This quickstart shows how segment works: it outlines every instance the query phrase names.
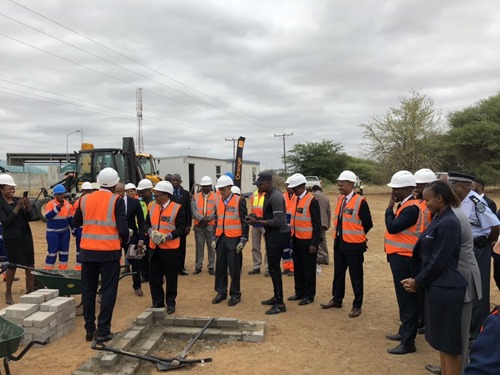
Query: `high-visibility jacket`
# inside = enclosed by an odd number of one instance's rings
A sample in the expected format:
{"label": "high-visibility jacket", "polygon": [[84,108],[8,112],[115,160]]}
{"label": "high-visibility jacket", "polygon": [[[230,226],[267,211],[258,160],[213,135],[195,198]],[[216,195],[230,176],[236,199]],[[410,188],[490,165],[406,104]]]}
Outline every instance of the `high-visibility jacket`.
{"label": "high-visibility jacket", "polygon": [[[195,205],[197,211],[201,216],[205,216],[204,211],[204,196],[203,192],[199,192],[194,195],[194,199]],[[206,204],[206,215],[212,215],[215,211],[215,204],[216,196],[214,192],[210,192],[207,197]],[[214,226],[215,222],[215,218],[208,222],[208,225]],[[194,225],[196,225],[200,222],[195,217],[194,221]]]}
{"label": "high-visibility jacket", "polygon": [[292,194],[291,198],[286,190],[283,194],[284,200],[285,198],[286,210],[286,214],[287,224],[290,224],[291,220],[292,213],[296,206],[298,197],[294,194]]}
{"label": "high-visibility jacket", "polygon": [[259,193],[257,189],[253,194],[251,213],[255,214],[257,217],[262,218],[263,216],[263,209],[265,197],[265,192],[261,193]]}
{"label": "high-visibility jacket", "polygon": [[83,196],[80,200],[80,208],[82,213],[83,221],[82,237],[80,245],[82,249],[101,251],[115,251],[121,249],[121,243],[117,226],[115,212],[115,208],[118,195],[102,190],[100,190]]}
{"label": "high-visibility jacket", "polygon": [[218,198],[216,203],[217,215],[217,221],[216,236],[218,237],[223,234],[227,237],[231,238],[240,237],[242,236],[242,227],[240,217],[239,209],[239,205],[241,197],[235,194],[232,194],[227,204],[228,205],[224,204],[224,200],[222,197]]}
{"label": "high-visibility jacket", "polygon": [[312,239],[313,235],[313,231],[312,220],[310,212],[310,203],[314,197],[311,193],[306,193],[304,197],[298,201],[298,203],[292,213],[290,227],[291,225],[291,234],[299,239]]}
{"label": "high-visibility jacket", "polygon": [[60,211],[56,212],[56,207],[61,203],[55,199],[53,199],[46,204],[45,216],[47,219],[47,232],[63,232],[70,229],[71,219],[74,214],[73,206],[66,200],[62,201],[63,206]]}
{"label": "high-visibility jacket", "polygon": [[[156,204],[156,202],[152,202],[149,206],[149,212],[151,228],[167,235],[175,230],[175,221],[181,205],[171,200],[160,216],[160,205]],[[157,245],[152,241],[150,240],[149,244],[150,248],[155,249],[158,245],[158,248],[166,250],[173,249],[178,249],[180,245],[180,237],[167,241],[161,244]]]}
{"label": "high-visibility jacket", "polygon": [[[365,199],[364,197],[358,194],[354,194],[350,200],[346,204],[342,213],[342,241],[349,243],[362,243],[366,242],[366,235],[361,221],[359,215],[359,211],[361,204]],[[334,239],[336,238],[337,234],[338,219],[343,202],[347,198],[343,195],[341,195],[338,200],[335,212],[334,221]]]}
{"label": "high-visibility jacket", "polygon": [[427,228],[431,222],[432,220],[431,212],[429,210],[426,205],[426,201],[422,199],[419,203],[422,217],[421,223],[422,223],[420,231],[420,233],[423,233]]}
{"label": "high-visibility jacket", "polygon": [[422,213],[420,209],[420,205],[418,201],[414,199],[410,199],[403,204],[397,209],[395,217],[397,218],[402,211],[407,207],[412,206],[418,207],[419,211],[419,216],[417,222],[412,226],[396,234],[391,234],[386,231],[384,241],[385,252],[388,254],[396,253],[405,256],[412,256],[414,247],[420,235],[420,231],[422,226]]}

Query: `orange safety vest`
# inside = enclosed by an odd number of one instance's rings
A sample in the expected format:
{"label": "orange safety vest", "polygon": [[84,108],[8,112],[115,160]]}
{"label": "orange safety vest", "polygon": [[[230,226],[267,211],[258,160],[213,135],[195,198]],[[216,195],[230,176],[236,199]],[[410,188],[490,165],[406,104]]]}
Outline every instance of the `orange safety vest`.
{"label": "orange safety vest", "polygon": [[[152,227],[162,233],[167,234],[172,233],[175,229],[175,220],[181,206],[181,205],[171,200],[167,206],[160,216],[160,206],[154,202],[150,202],[149,212],[150,220]],[[155,249],[157,246],[161,249],[167,250],[170,249],[178,249],[180,245],[180,237],[170,240],[158,245],[150,240],[149,244],[150,248]]]}
{"label": "orange safety vest", "polygon": [[265,197],[265,191],[264,193],[260,193],[256,190],[253,195],[252,206],[251,213],[255,214],[257,217],[262,218],[263,216],[263,209]]}
{"label": "orange safety vest", "polygon": [[421,233],[423,233],[427,228],[431,222],[432,220],[432,216],[430,211],[429,210],[426,205],[426,201],[422,199],[419,203],[422,217],[422,226],[420,232]]}
{"label": "orange safety vest", "polygon": [[[364,197],[358,194],[354,194],[350,200],[346,204],[342,213],[342,240],[348,243],[362,243],[366,242],[366,235],[361,221],[359,217],[359,209],[362,203],[365,199]],[[341,195],[338,200],[335,212],[334,223],[334,239],[337,237],[337,231],[338,219],[343,202],[346,198],[345,196]]]}
{"label": "orange safety vest", "polygon": [[419,208],[419,216],[417,222],[412,226],[396,234],[391,234],[386,231],[384,241],[385,252],[388,254],[396,253],[400,255],[412,257],[413,249],[419,237],[422,224],[422,214],[419,202],[413,199],[410,199],[403,204],[397,209],[395,217],[397,218],[404,208],[414,205]]}
{"label": "orange safety vest", "polygon": [[[204,196],[203,191],[195,194],[194,198],[195,206],[197,211],[201,216],[205,216],[203,208],[204,204]],[[214,192],[212,190],[207,197],[206,206],[206,215],[212,215],[215,211],[215,201],[216,197]],[[215,224],[215,218],[210,220],[208,224],[212,226]],[[194,221],[194,225],[196,225],[200,222],[195,217]]]}
{"label": "orange safety vest", "polygon": [[223,234],[229,238],[242,237],[242,227],[239,214],[239,203],[241,197],[233,193],[228,203],[224,205],[224,199],[221,197],[217,199],[216,207],[217,209],[217,221],[216,236],[218,237]]}
{"label": "orange safety vest", "polygon": [[[74,215],[74,209],[72,205],[66,200],[64,198],[63,202],[63,206],[61,210],[56,216],[51,219],[52,220],[67,220],[69,217]],[[54,208],[60,204],[56,199],[53,199],[46,204],[45,214],[46,212],[46,214],[53,210],[54,210]]]}
{"label": "orange safety vest", "polygon": [[290,197],[287,191],[286,190],[283,194],[284,200],[285,198],[286,208],[286,213],[287,223],[290,224],[292,213],[297,204],[296,202],[297,202],[298,197],[294,194]]}
{"label": "orange safety vest", "polygon": [[81,198],[80,207],[83,218],[83,227],[80,247],[84,249],[100,251],[115,251],[121,249],[121,244],[115,216],[115,206],[118,196],[110,192],[100,190],[90,194],[86,195]]}
{"label": "orange safety vest", "polygon": [[294,211],[292,211],[291,224],[290,222],[292,236],[294,236],[299,239],[312,239],[313,233],[312,219],[310,213],[310,203],[314,197],[311,193],[306,193],[304,197],[299,200]]}

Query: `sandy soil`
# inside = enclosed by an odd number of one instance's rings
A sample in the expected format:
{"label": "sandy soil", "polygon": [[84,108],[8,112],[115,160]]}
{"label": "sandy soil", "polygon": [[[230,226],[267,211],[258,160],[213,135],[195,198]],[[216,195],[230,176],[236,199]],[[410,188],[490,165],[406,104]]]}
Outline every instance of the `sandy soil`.
{"label": "sandy soil", "polygon": [[[196,374],[281,374],[285,373],[312,374],[426,374],[424,365],[430,363],[439,364],[438,354],[427,344],[422,336],[417,336],[417,353],[401,356],[391,356],[385,351],[395,344],[383,337],[386,333],[395,331],[398,326],[398,313],[390,270],[383,251],[384,213],[389,194],[372,194],[368,191],[367,197],[375,224],[374,228],[369,234],[369,249],[365,257],[365,298],[362,315],[354,320],[348,318],[352,300],[352,289],[348,286],[343,309],[322,310],[318,303],[330,300],[333,270],[332,264],[322,267],[322,272],[318,279],[317,294],[314,303],[306,306],[298,306],[296,302],[287,302],[287,313],[271,316],[264,315],[266,308],[259,302],[272,296],[272,281],[262,275],[248,275],[247,271],[251,269],[251,250],[248,245],[244,251],[244,273],[242,277],[242,302],[233,308],[224,303],[212,305],[210,301],[214,297],[213,278],[205,269],[202,274],[180,277],[176,316],[214,316],[235,317],[239,319],[266,321],[266,335],[264,343],[246,343],[238,342],[221,345],[215,349],[197,353],[197,357],[212,356],[214,362],[180,371]],[[84,339],[83,317],[76,317],[76,330],[48,346],[33,349],[19,362],[11,362],[11,370],[13,374],[33,375],[43,373],[69,374],[95,353]],[[119,294],[113,317],[113,331],[119,331],[126,328],[140,312],[151,305],[148,285],[143,285],[145,296],[141,298],[134,295],[131,280],[123,279],[120,284]],[[45,227],[42,221],[31,223],[34,234],[37,266],[42,266],[45,258]],[[194,269],[194,238],[189,235],[186,266],[191,273]],[[293,278],[284,276],[285,297],[293,294]],[[24,291],[24,277],[13,288],[15,301]],[[500,293],[492,288],[492,302],[500,303]],[[329,196],[333,206],[336,201],[336,194],[332,192]],[[500,203],[500,194],[493,194],[493,198]],[[0,308],[6,307],[2,293]],[[329,232],[330,258],[332,242]],[[74,263],[74,251],[70,257]]]}

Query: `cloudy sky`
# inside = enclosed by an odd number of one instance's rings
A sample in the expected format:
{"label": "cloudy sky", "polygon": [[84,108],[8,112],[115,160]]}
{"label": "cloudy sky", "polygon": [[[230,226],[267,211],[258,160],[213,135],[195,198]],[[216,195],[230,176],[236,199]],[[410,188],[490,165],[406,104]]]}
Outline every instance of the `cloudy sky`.
{"label": "cloudy sky", "polygon": [[399,1],[277,0],[273,1],[243,0],[147,0],[85,0],[1,0],[0,5],[0,160],[9,152],[64,152],[78,149],[81,139],[78,129],[83,129],[84,141],[99,147],[121,147],[121,138],[128,135],[137,138],[136,88],[143,87],[143,133],[145,150],[159,156],[191,155],[227,158],[232,157],[232,143],[224,139],[247,137],[244,157],[261,162],[261,168],[281,168],[283,143],[275,134],[294,134],[286,138],[287,150],[296,143],[315,142],[327,139],[342,143],[349,154],[361,156],[363,130],[359,125],[382,115],[412,88],[430,96],[443,114],[461,109],[498,92],[500,85],[500,3],[496,0],[475,2],[466,0],[443,1],[417,0]]}

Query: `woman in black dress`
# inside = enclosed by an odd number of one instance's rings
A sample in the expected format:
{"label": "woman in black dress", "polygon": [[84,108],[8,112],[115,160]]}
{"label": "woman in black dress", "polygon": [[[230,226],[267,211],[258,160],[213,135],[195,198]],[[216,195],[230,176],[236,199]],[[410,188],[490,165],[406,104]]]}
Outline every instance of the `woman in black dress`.
{"label": "woman in black dress", "polygon": [[[0,177],[0,221],[3,227],[3,233],[4,245],[8,254],[9,262],[34,268],[34,249],[32,233],[28,222],[31,217],[32,208],[28,197],[18,198],[14,197],[16,184],[11,176],[3,174]],[[5,296],[7,304],[13,304],[12,291],[12,285],[16,271],[16,267],[9,267],[6,272],[7,276],[6,281],[6,292]],[[34,278],[30,270],[26,270],[26,289],[27,293],[34,291]]]}
{"label": "woman in black dress", "polygon": [[425,322],[426,326],[425,335],[426,339],[432,347],[440,352],[441,370],[442,375],[461,375],[461,315],[467,282],[458,270],[458,264],[461,242],[461,234],[460,223],[450,207],[460,207],[460,201],[447,182],[437,180],[428,184],[424,190],[423,195],[427,206],[434,217],[432,222],[420,237],[414,248],[412,260],[412,278],[401,280],[405,290],[411,293],[425,288]]}

